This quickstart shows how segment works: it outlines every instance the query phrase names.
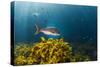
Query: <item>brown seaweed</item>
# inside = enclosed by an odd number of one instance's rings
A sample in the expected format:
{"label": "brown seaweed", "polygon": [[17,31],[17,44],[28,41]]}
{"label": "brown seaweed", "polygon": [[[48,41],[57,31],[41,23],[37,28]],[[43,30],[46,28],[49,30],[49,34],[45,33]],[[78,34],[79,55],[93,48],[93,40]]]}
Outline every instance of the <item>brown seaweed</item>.
{"label": "brown seaweed", "polygon": [[34,45],[26,44],[17,44],[17,47],[16,45],[14,53],[15,57],[14,64],[17,65],[33,64],[46,64],[61,63],[69,62],[84,61],[88,61],[89,59],[89,57],[88,56],[84,56],[78,53],[73,55],[72,48],[70,45],[70,43],[66,42],[65,42],[63,38],[57,39],[50,38],[46,40],[44,37],[41,37],[41,41],[33,44]]}

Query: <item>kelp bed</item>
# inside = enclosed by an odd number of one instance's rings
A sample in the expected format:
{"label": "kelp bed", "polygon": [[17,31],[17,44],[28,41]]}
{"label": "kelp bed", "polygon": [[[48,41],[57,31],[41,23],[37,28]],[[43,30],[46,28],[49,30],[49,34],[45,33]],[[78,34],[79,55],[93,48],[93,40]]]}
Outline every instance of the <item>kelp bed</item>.
{"label": "kelp bed", "polygon": [[41,37],[41,41],[33,44],[32,45],[30,44],[20,43],[16,45],[14,52],[14,63],[15,65],[19,65],[34,64],[48,64],[61,63],[70,62],[85,61],[89,61],[90,59],[88,56],[80,54],[81,53],[76,53],[74,54],[72,50],[72,48],[68,42],[64,42],[64,39],[63,38],[59,39],[54,39],[50,38],[46,40],[44,37]]}

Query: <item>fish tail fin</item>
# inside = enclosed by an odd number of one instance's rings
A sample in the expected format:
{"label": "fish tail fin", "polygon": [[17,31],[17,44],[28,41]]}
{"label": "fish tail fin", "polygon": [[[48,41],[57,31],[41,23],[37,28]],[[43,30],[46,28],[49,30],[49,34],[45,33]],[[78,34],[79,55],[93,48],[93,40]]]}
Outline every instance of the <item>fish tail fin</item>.
{"label": "fish tail fin", "polygon": [[40,31],[40,29],[37,24],[35,24],[36,30],[35,34],[38,34]]}

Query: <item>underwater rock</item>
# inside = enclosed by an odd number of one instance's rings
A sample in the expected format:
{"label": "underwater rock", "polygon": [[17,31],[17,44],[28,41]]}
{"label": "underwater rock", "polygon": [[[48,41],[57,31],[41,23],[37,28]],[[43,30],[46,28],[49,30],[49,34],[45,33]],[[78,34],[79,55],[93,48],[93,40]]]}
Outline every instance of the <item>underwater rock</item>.
{"label": "underwater rock", "polygon": [[[34,45],[22,44],[24,45],[19,44],[19,45],[15,47],[15,54],[14,52],[15,58],[15,62],[14,60],[15,65],[19,65],[32,64],[48,64],[59,63],[72,62],[76,61],[80,61],[80,60],[84,61],[86,60],[81,60],[85,58],[80,59],[81,55],[78,54],[78,55],[73,56],[72,53],[72,48],[68,42],[64,42],[64,39],[63,38],[57,39],[50,38],[46,40],[44,37],[41,37],[41,41],[33,44]],[[85,59],[88,60],[88,58]]]}

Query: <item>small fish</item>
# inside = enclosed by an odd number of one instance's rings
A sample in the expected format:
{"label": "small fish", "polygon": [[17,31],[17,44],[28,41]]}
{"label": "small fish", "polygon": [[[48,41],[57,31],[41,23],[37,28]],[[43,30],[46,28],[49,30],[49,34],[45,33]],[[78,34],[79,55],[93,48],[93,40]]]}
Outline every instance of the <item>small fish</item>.
{"label": "small fish", "polygon": [[39,16],[39,13],[33,13],[34,16]]}
{"label": "small fish", "polygon": [[37,17],[41,14],[37,13],[33,13],[32,15],[37,18],[39,18]]}
{"label": "small fish", "polygon": [[60,35],[58,31],[55,27],[51,27],[43,28],[39,28],[35,23],[36,30],[35,34],[37,34],[41,32],[47,35],[59,36]]}

